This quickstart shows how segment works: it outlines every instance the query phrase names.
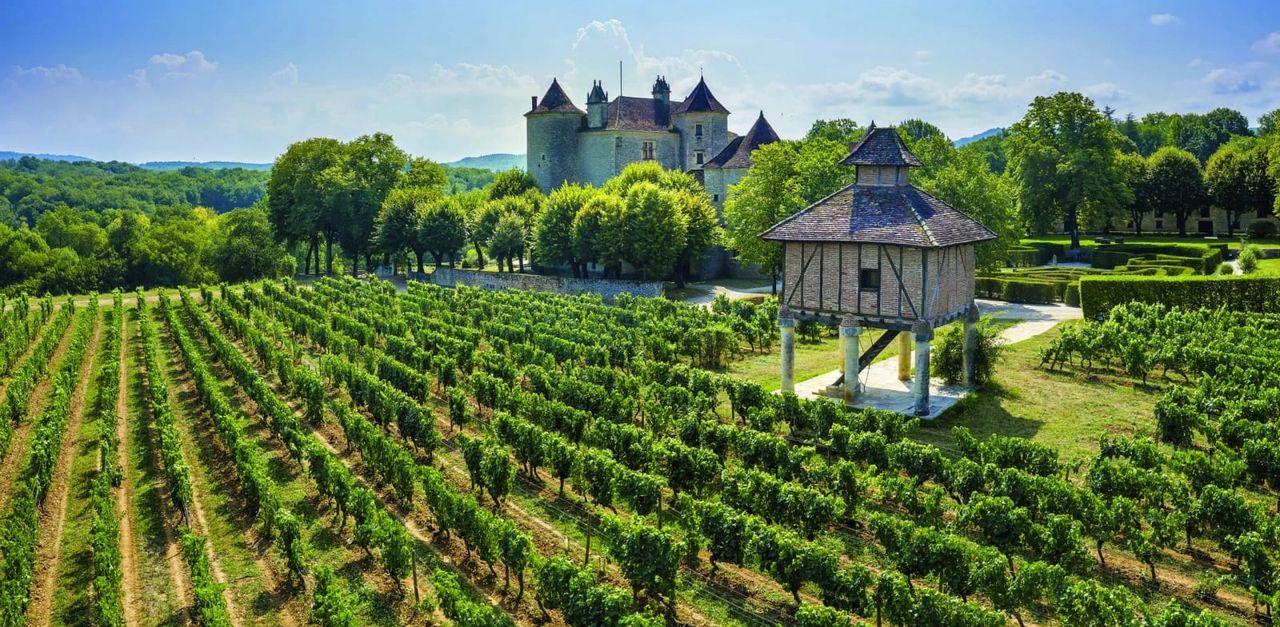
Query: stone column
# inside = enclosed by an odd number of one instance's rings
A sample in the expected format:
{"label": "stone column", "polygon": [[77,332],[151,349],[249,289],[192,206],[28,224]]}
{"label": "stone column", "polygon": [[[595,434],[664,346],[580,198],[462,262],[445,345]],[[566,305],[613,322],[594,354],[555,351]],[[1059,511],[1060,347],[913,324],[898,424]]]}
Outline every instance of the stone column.
{"label": "stone column", "polygon": [[780,307],[778,314],[778,325],[780,329],[781,341],[781,391],[794,393],[795,318],[786,305]]}
{"label": "stone column", "polygon": [[897,338],[898,360],[898,379],[901,381],[909,381],[911,378],[911,356],[910,337],[907,332],[899,332]]}
{"label": "stone column", "polygon": [[966,388],[972,388],[976,385],[975,374],[977,338],[976,324],[981,316],[975,302],[971,303],[964,319],[963,374],[963,383]]}
{"label": "stone column", "polygon": [[844,403],[852,403],[861,395],[861,388],[859,376],[860,367],[859,360],[860,341],[859,341],[861,329],[856,319],[851,316],[846,316],[842,319],[839,329],[843,352],[843,364],[844,382],[842,396]]}
{"label": "stone column", "polygon": [[930,354],[930,346],[933,335],[932,325],[927,321],[921,321],[914,324],[912,330],[916,344],[915,355],[914,412],[916,416],[923,416],[929,414]]}

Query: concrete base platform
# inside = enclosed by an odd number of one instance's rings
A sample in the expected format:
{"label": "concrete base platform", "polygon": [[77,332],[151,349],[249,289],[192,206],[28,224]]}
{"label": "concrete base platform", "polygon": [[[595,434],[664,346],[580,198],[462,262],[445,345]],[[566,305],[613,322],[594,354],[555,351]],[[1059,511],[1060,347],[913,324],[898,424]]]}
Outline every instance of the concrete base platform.
{"label": "concrete base platform", "polygon": [[[910,381],[898,381],[897,363],[895,358],[884,360],[873,365],[862,373],[863,394],[852,406],[859,407],[868,407],[890,411],[906,415],[914,415],[914,400]],[[939,379],[933,378],[930,382],[929,414],[920,418],[927,420],[934,419],[969,393],[969,389],[959,386],[947,386]],[[839,388],[830,388],[837,393],[831,397],[828,389],[840,378],[840,370],[835,370],[796,384],[795,393],[802,398],[813,399],[821,397],[840,400]]]}

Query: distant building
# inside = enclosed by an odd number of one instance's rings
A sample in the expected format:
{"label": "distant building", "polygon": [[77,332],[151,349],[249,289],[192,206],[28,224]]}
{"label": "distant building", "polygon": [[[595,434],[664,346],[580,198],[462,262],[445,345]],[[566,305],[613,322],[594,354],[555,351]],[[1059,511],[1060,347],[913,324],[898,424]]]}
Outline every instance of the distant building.
{"label": "distant building", "polygon": [[[599,80],[594,82],[586,100],[587,111],[577,108],[555,78],[541,100],[533,96],[530,110],[526,113],[527,141],[527,169],[543,191],[549,191],[567,182],[600,186],[635,161],[656,161],[665,168],[692,173],[702,183],[719,213],[729,187],[746,175],[752,149],[780,139],[761,113],[746,135],[740,136],[728,131],[729,110],[720,103],[702,78],[683,101],[672,104],[669,85],[664,77],[658,76],[648,97],[619,96],[610,101]],[[722,248],[711,251],[699,272],[702,276],[720,276],[729,271],[729,258]]]}
{"label": "distant building", "polygon": [[527,170],[546,192],[566,182],[601,185],[630,163],[655,160],[665,168],[694,173],[703,182],[717,207],[722,205],[727,187],[742,177],[750,163],[750,150],[779,139],[762,114],[744,137],[728,131],[729,112],[702,79],[682,102],[671,104],[669,86],[664,77],[656,77],[650,97],[619,96],[610,101],[600,82],[594,82],[586,101],[587,111],[578,108],[555,79],[540,101],[534,96],[530,110],[525,114],[527,130]]}

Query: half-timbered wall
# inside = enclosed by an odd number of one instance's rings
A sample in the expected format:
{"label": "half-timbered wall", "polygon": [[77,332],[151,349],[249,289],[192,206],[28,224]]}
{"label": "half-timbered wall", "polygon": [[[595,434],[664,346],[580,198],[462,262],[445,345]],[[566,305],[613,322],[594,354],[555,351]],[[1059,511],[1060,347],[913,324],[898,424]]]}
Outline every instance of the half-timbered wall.
{"label": "half-timbered wall", "polygon": [[[823,314],[853,314],[870,317],[905,320],[934,319],[962,310],[971,302],[974,292],[974,258],[972,245],[927,249],[879,244],[785,242],[784,252],[782,301],[792,309]],[[879,271],[879,289],[865,289],[859,283],[862,269]]]}

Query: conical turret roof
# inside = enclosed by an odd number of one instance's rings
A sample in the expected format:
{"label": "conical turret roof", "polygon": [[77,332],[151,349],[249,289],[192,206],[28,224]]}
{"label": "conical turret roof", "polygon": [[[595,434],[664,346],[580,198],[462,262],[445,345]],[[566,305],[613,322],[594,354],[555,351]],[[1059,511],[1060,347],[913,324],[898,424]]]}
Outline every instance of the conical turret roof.
{"label": "conical turret roof", "polygon": [[765,118],[762,111],[746,135],[735,138],[717,155],[705,164],[703,168],[747,168],[751,165],[750,154],[757,148],[763,145],[779,141],[780,138]]}
{"label": "conical turret roof", "polygon": [[706,84],[704,79],[700,78],[699,82],[686,99],[674,108],[671,114],[677,114],[697,112],[710,112],[726,114],[730,113],[714,96]]}
{"label": "conical turret roof", "polygon": [[541,100],[530,113],[571,113],[584,114],[584,112],[575,106],[567,94],[559,84],[557,80],[553,78],[553,82]]}

